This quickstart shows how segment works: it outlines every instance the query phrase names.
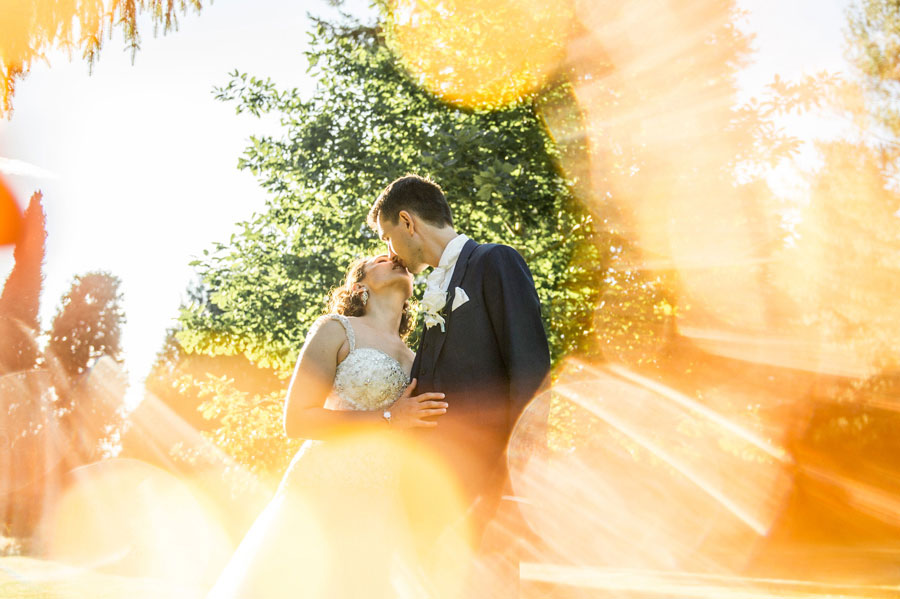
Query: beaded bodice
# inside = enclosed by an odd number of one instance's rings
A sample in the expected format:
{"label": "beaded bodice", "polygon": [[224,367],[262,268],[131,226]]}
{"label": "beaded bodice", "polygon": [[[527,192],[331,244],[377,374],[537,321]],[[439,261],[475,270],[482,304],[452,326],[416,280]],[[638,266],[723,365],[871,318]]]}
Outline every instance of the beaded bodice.
{"label": "beaded bodice", "polygon": [[339,400],[337,408],[353,410],[380,410],[392,404],[400,395],[408,384],[408,377],[398,361],[381,350],[373,348],[357,348],[355,334],[349,320],[344,315],[330,314],[321,318],[316,324],[318,325],[328,320],[338,320],[344,327],[347,334],[350,351],[343,361],[337,366],[333,386],[334,392]]}
{"label": "beaded bodice", "polygon": [[[317,320],[307,337],[312,335],[315,329],[330,320],[339,320],[346,332],[350,351],[336,369],[332,392],[325,404],[328,409],[373,411],[385,409],[399,397],[408,384],[408,377],[399,362],[381,350],[357,347],[355,334],[349,319],[342,315],[328,314]],[[358,491],[364,487],[370,493],[384,488],[392,470],[389,459],[375,451],[358,452],[355,444],[330,443],[317,440],[307,440],[296,453],[281,484],[280,489],[298,488],[307,490],[323,487]]]}

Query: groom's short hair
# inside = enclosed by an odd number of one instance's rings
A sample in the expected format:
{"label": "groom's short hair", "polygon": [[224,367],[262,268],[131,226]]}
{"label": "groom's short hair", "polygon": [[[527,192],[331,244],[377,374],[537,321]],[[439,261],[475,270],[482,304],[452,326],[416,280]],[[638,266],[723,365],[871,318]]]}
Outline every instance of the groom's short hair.
{"label": "groom's short hair", "polygon": [[413,174],[409,174],[395,180],[387,186],[374,203],[367,217],[368,224],[377,231],[379,218],[394,224],[398,222],[400,211],[404,210],[414,213],[430,224],[440,227],[453,225],[452,215],[449,206],[439,185],[428,178]]}

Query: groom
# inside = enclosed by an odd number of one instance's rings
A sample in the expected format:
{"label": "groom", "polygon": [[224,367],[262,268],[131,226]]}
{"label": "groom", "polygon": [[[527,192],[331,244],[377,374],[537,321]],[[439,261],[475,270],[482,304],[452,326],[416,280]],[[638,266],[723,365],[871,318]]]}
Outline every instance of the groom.
{"label": "groom", "polygon": [[375,201],[368,216],[368,223],[388,245],[390,257],[415,274],[433,266],[420,307],[424,312],[424,326],[411,374],[418,381],[414,393],[443,392],[449,406],[435,428],[417,429],[413,434],[446,462],[462,488],[464,499],[470,505],[469,524],[477,540],[496,509],[507,474],[505,452],[513,426],[546,377],[551,366],[548,345],[541,318],[540,305],[531,274],[519,252],[506,245],[480,244],[454,231],[452,213],[440,187],[429,179],[409,174],[392,182]]}

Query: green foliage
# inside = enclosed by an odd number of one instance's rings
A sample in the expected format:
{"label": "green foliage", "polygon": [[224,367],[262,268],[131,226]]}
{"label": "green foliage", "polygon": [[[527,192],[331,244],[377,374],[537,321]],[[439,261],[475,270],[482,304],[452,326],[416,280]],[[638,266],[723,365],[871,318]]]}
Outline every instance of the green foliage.
{"label": "green foliage", "polygon": [[[203,417],[220,423],[209,436],[218,447],[226,449],[230,455],[241,458],[248,471],[264,479],[280,477],[293,455],[299,448],[302,441],[284,439],[282,413],[284,393],[280,390],[265,395],[242,391],[236,388],[227,376],[216,377],[211,374],[202,379],[188,378],[185,383],[195,385],[202,402],[199,409]],[[272,442],[278,438],[282,442]]]}
{"label": "green foliage", "polygon": [[671,335],[670,328],[674,320],[675,306],[672,277],[662,273],[648,273],[632,267],[634,250],[624,244],[612,247],[612,259],[605,273],[605,281],[596,306],[596,319],[597,341],[606,359],[641,367],[657,366],[664,345]]}
{"label": "green foliage", "polygon": [[195,381],[206,381],[208,377],[219,378],[227,376],[231,381],[232,390],[261,395],[284,391],[286,384],[274,370],[257,367],[242,355],[226,356],[212,356],[186,353],[176,338],[176,328],[167,332],[165,343],[145,381],[146,390],[164,403],[188,424],[198,430],[209,431],[216,429],[220,424],[218,420],[207,413],[206,419],[199,410],[201,404],[206,400],[203,385],[198,385]]}
{"label": "green foliage", "polygon": [[[237,73],[217,93],[217,98],[235,102],[237,112],[278,113],[285,133],[279,138],[254,138],[238,165],[256,175],[271,197],[265,210],[242,223],[227,244],[217,244],[194,263],[208,291],[209,302],[195,302],[182,309],[178,339],[187,352],[211,355],[244,355],[256,364],[286,372],[292,368],[310,323],[323,312],[327,293],[338,282],[354,257],[384,252],[384,246],[364,223],[371,203],[388,182],[408,172],[427,173],[443,187],[453,210],[456,229],[481,242],[500,242],[514,246],[524,255],[536,279],[554,360],[571,353],[589,351],[593,328],[592,306],[602,283],[600,266],[606,255],[597,249],[592,217],[576,200],[556,165],[557,151],[529,101],[495,111],[465,111],[444,104],[416,85],[405,73],[375,27],[341,28],[321,21],[312,35],[308,59],[319,84],[309,99],[296,90],[280,91],[270,82]],[[214,437],[227,451],[244,463],[257,464],[265,451],[245,439],[267,436],[275,446],[284,440],[275,422],[280,420],[281,403],[236,394],[220,379],[207,383],[212,391],[206,411],[224,424]]]}
{"label": "green foliage", "polygon": [[847,37],[850,46],[848,55],[862,76],[869,93],[870,113],[895,141],[900,134],[900,110],[897,105],[900,98],[900,5],[892,0],[863,0],[849,10]]}

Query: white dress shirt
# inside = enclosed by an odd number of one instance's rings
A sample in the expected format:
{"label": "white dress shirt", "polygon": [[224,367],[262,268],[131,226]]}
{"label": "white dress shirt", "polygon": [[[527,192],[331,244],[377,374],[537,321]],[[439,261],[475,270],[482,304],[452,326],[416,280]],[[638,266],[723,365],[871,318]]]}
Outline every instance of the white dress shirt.
{"label": "white dress shirt", "polygon": [[425,311],[425,322],[428,327],[438,324],[444,329],[444,320],[438,313],[446,304],[447,291],[460,254],[468,238],[466,235],[460,234],[448,242],[444,249],[438,264],[426,278],[426,288],[422,301],[422,305]]}
{"label": "white dress shirt", "polygon": [[468,238],[466,235],[460,234],[447,243],[442,254],[438,265],[426,280],[427,285],[431,282],[429,280],[433,275],[438,283],[437,288],[444,292],[447,292],[457,262],[460,254]]}

